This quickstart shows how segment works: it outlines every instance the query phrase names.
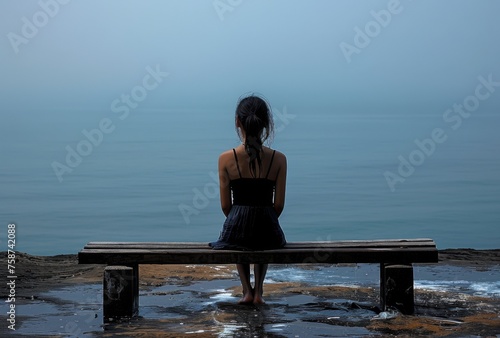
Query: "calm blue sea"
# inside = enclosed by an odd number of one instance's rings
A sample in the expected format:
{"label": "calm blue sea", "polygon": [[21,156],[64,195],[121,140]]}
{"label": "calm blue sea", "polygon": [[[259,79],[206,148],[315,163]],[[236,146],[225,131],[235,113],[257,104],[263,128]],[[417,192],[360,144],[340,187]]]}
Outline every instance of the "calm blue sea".
{"label": "calm blue sea", "polygon": [[[215,179],[218,154],[240,143],[234,130],[233,110],[156,110],[136,109],[124,121],[109,112],[82,110],[60,109],[56,111],[8,112],[1,127],[0,212],[3,250],[7,249],[7,224],[16,223],[16,250],[41,255],[76,253],[89,241],[211,241],[217,238],[224,219],[219,202]],[[457,128],[443,119],[443,110],[433,109],[413,112],[309,111],[284,105],[275,107],[276,135],[271,146],[287,154],[289,164],[286,207],[280,220],[288,241],[311,240],[368,239],[432,237],[440,249],[463,247],[483,249],[500,247],[500,140],[498,112],[477,111]],[[93,146],[82,131],[96,129],[103,120],[108,132]],[[54,161],[67,166],[72,171],[62,174],[60,182],[53,168]],[[70,148],[76,151],[80,143],[81,161],[67,155]],[[427,146],[425,152],[419,149],[416,139]],[[393,190],[386,179],[389,174],[393,183]],[[433,136],[438,141],[424,142]]]}

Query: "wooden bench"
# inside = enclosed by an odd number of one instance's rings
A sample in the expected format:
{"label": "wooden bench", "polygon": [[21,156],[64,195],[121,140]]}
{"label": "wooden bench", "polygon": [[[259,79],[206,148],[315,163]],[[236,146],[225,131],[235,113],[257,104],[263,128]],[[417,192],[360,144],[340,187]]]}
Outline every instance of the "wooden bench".
{"label": "wooden bench", "polygon": [[79,264],[107,264],[104,274],[103,289],[103,318],[105,322],[114,318],[134,316],[138,314],[139,296],[139,264],[224,264],[247,263],[298,264],[380,263],[380,306],[382,311],[389,307],[395,307],[406,314],[414,314],[413,277],[412,263],[438,263],[438,253],[435,242],[430,239],[398,239],[396,240],[374,240],[295,242],[288,243],[284,248],[274,250],[254,251],[212,250],[207,243],[187,242],[90,242],[78,254]]}

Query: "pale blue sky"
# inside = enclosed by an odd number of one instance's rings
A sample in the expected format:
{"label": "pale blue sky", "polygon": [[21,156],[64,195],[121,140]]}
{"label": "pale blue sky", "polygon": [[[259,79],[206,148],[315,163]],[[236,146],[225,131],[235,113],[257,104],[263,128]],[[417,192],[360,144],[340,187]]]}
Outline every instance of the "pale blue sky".
{"label": "pale blue sky", "polygon": [[[56,0],[3,0],[0,4],[0,46],[2,61],[0,65],[0,86],[3,104],[2,111],[75,107],[108,110],[112,101],[138,84],[146,73],[146,67],[158,65],[171,75],[143,103],[144,108],[234,106],[235,99],[244,92],[259,91],[280,106],[308,107],[371,106],[396,104],[408,107],[439,101],[443,108],[471,93],[476,85],[478,76],[492,74],[494,79],[500,79],[500,45],[498,41],[500,30],[500,0],[400,1],[397,14],[392,14],[390,21],[348,63],[339,46],[342,42],[354,45],[355,27],[361,28],[374,19],[370,11],[386,10],[394,1],[245,0],[109,1],[73,1],[55,8]],[[23,37],[24,16],[33,24],[35,18],[42,21],[35,35],[14,47],[12,33]],[[48,3],[54,15],[44,22],[41,3]],[[214,4],[229,5],[230,10],[218,13]],[[498,107],[498,97],[486,103]]]}

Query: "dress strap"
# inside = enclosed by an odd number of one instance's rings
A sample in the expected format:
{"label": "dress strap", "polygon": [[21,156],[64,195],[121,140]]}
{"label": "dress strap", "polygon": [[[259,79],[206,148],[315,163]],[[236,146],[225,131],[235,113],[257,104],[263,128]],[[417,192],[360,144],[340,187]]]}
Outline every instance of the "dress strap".
{"label": "dress strap", "polygon": [[265,178],[267,179],[271,169],[274,157],[276,150],[273,150],[273,151],[270,163],[268,169],[267,173]]}
{"label": "dress strap", "polygon": [[240,178],[242,178],[241,172],[239,166],[238,160],[235,149],[233,147],[233,151],[237,167]]}

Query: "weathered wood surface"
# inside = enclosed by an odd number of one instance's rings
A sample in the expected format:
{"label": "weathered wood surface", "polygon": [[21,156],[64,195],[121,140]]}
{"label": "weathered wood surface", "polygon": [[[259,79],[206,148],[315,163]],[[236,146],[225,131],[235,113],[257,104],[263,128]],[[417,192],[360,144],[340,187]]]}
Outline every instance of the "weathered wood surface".
{"label": "weathered wood surface", "polygon": [[408,315],[414,314],[414,283],[413,268],[411,264],[400,265],[402,264],[395,265],[383,263],[385,264],[381,264],[380,275],[380,291],[381,309],[395,308],[402,313]]}
{"label": "weathered wood surface", "polygon": [[[433,247],[435,246],[434,240],[424,238],[422,239],[399,239],[377,240],[356,240],[334,241],[318,241],[290,242],[286,244],[285,248],[295,248],[306,247],[306,248],[322,246],[333,247],[395,247],[408,246],[415,247],[419,246],[426,247],[430,246]],[[207,242],[89,242],[84,248],[137,248],[141,249],[145,248],[152,249],[185,248],[211,249],[210,248]]]}
{"label": "weathered wood surface", "polygon": [[104,322],[108,322],[113,319],[117,318],[132,317],[138,314],[138,294],[135,289],[135,277],[136,279],[134,268],[122,266],[109,266],[104,269],[103,284],[103,318]]}
{"label": "weathered wood surface", "polygon": [[399,239],[401,240],[339,241],[295,242],[288,243],[284,248],[274,250],[254,251],[216,250],[211,249],[207,243],[189,242],[90,242],[79,253],[79,264],[118,264],[122,265],[135,264],[222,264],[245,263],[269,263],[280,264],[303,263],[421,263],[438,262],[438,254],[435,242],[430,239]]}

